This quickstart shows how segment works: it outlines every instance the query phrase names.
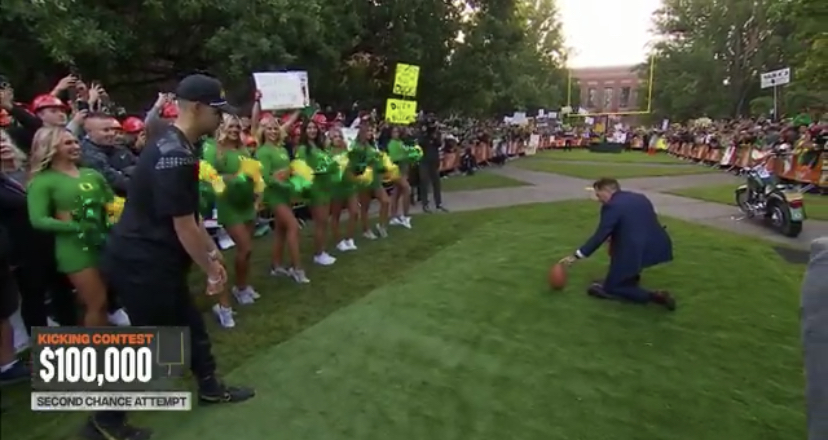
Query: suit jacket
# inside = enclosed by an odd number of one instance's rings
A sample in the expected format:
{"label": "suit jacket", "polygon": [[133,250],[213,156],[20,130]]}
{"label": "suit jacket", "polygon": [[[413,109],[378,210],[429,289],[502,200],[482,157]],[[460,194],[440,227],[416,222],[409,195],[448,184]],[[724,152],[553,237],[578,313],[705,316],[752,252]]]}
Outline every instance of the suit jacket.
{"label": "suit jacket", "polygon": [[607,239],[611,238],[612,244],[610,253],[611,261],[608,277],[619,280],[633,277],[640,274],[643,269],[673,260],[672,243],[666,231],[659,222],[653,206],[647,197],[641,194],[627,191],[617,191],[607,203],[602,205],[599,224],[595,232],[577,252],[578,256],[587,257],[594,253]]}
{"label": "suit jacket", "polygon": [[824,237],[811,242],[811,258],[802,287],[802,336],[804,352],[806,381],[806,391],[809,440],[828,440],[828,237]]}

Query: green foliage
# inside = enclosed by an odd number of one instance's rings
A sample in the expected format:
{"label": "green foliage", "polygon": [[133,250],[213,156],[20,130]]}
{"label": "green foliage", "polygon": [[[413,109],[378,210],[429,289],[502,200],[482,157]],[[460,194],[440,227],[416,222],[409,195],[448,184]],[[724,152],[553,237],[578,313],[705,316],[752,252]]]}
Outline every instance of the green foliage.
{"label": "green foliage", "polygon": [[659,42],[654,47],[652,53],[656,60],[656,75],[653,94],[653,119],[669,118],[676,121],[705,116],[713,118],[762,113],[766,116],[772,107],[772,90],[760,88],[759,73],[787,67],[792,68],[792,83],[779,89],[779,111],[781,115],[825,108],[828,99],[828,34],[824,30],[824,17],[828,16],[828,4],[820,0],[664,0],[662,7],[653,18]]}
{"label": "green foliage", "polygon": [[226,80],[231,98],[250,100],[253,87],[250,72],[280,69],[309,70],[313,98],[321,103],[347,109],[357,100],[361,107],[382,107],[391,90],[395,63],[402,62],[422,66],[418,99],[426,110],[481,115],[512,112],[517,109],[556,108],[564,105],[566,89],[560,25],[554,0],[349,0],[138,0],[132,2],[79,0],[4,0],[0,5],[0,51],[16,56],[0,58],[0,72],[11,77],[20,98],[26,99],[51,87],[57,79],[76,65],[85,78],[103,81],[111,93],[132,106],[145,106],[158,90],[170,89],[179,77],[197,70],[206,70]]}

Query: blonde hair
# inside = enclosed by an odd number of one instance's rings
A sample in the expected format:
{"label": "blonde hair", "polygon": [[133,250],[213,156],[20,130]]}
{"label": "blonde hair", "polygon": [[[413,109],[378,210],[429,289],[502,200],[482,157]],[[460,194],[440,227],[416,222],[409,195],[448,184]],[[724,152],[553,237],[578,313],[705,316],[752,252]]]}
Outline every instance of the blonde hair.
{"label": "blonde hair", "polygon": [[[217,144],[221,147],[225,146],[229,141],[227,135],[227,129],[231,124],[236,123],[241,129],[241,123],[240,119],[236,116],[228,114],[223,114],[221,123],[219,127],[216,132],[216,140]],[[233,146],[233,148],[239,148],[243,146],[243,141],[240,136],[238,141],[236,141],[237,145]]]}
{"label": "blonde hair", "polygon": [[12,159],[13,166],[13,170],[9,171],[16,171],[22,168],[25,164],[27,157],[25,153],[17,147],[14,141],[8,133],[4,130],[0,128],[0,137],[5,143],[9,145],[12,151],[13,155]]}
{"label": "blonde hair", "polygon": [[69,133],[65,128],[59,127],[43,127],[36,132],[33,138],[30,162],[30,174],[33,175],[50,167],[53,158],[61,141],[62,137]]}
{"label": "blonde hair", "polygon": [[255,134],[255,138],[257,142],[260,146],[265,144],[267,141],[265,135],[268,125],[275,124],[277,129],[278,136],[277,143],[284,141],[285,134],[277,118],[273,116],[267,116],[261,119],[257,125],[257,129]]}

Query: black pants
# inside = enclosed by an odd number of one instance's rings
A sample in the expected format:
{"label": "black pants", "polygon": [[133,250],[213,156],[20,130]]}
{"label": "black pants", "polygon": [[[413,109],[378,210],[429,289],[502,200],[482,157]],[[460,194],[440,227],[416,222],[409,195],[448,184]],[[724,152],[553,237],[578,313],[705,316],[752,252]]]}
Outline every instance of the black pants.
{"label": "black pants", "polygon": [[419,179],[418,192],[420,200],[424,206],[429,204],[428,192],[430,187],[433,191],[434,201],[436,206],[442,206],[442,200],[440,174],[439,170],[440,164],[439,159],[424,159],[419,164]]}
{"label": "black pants", "polygon": [[0,321],[3,321],[11,317],[16,311],[18,307],[18,294],[8,263],[6,259],[0,258]]}
{"label": "black pants", "polygon": [[[191,342],[191,369],[196,379],[200,382],[214,376],[216,369],[216,363],[212,353],[210,340],[202,314],[197,308],[189,289],[186,270],[182,270],[178,273],[164,273],[134,264],[126,264],[110,260],[104,264],[104,274],[111,291],[115,292],[129,316],[133,326],[177,326],[190,328]],[[126,412],[101,412],[95,416],[102,423],[120,423],[125,419]]]}
{"label": "black pants", "polygon": [[[14,274],[21,296],[21,315],[30,335],[33,327],[40,326],[47,326],[47,319],[50,311],[53,318],[63,326],[74,326],[78,324],[78,309],[71,284],[66,276],[57,272],[56,267],[48,262],[30,261],[19,266],[15,269]],[[50,304],[47,308],[47,295],[50,300]]]}

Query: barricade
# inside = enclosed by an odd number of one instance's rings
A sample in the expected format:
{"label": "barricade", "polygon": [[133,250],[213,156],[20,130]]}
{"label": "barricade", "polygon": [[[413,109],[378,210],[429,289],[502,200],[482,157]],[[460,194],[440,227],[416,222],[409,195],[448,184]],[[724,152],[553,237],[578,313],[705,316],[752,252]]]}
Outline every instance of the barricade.
{"label": "barricade", "polygon": [[[766,165],[769,171],[783,180],[805,185],[813,185],[828,189],[828,152],[810,149],[796,151],[784,156],[771,158]],[[743,145],[718,148],[706,144],[680,143],[674,143],[669,145],[667,150],[669,154],[698,162],[720,167],[726,170],[739,170],[749,168],[754,165],[756,160],[762,156],[762,152],[753,145]]]}

